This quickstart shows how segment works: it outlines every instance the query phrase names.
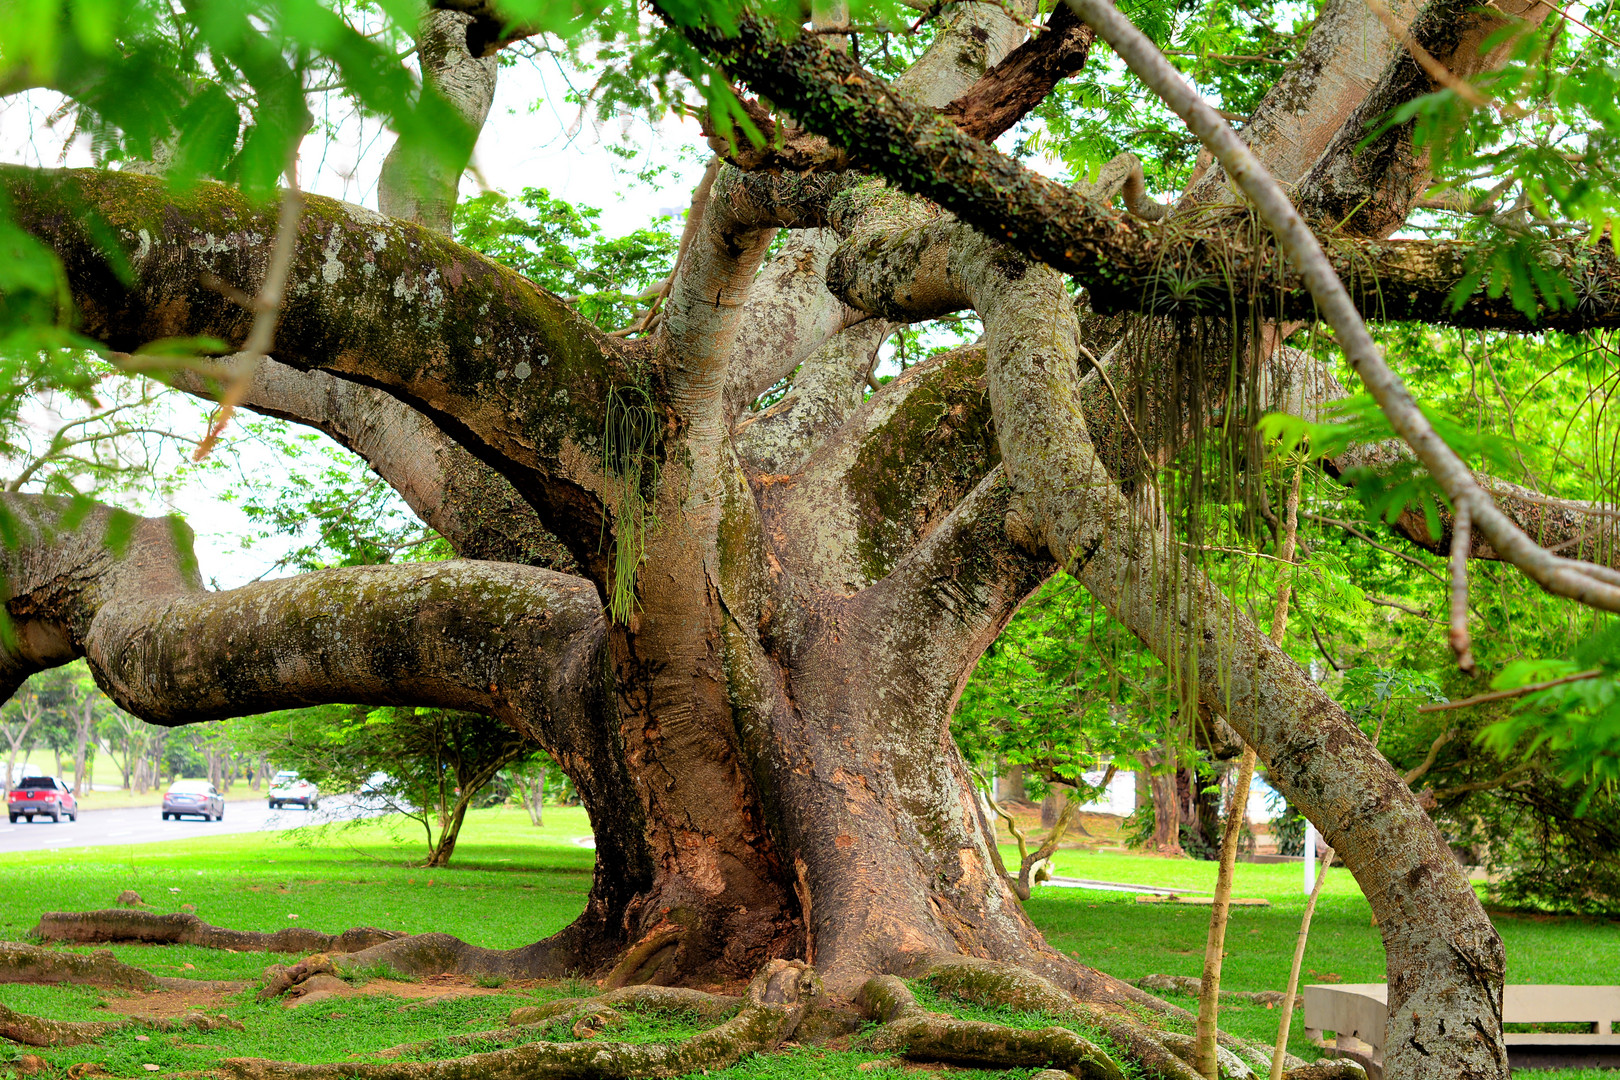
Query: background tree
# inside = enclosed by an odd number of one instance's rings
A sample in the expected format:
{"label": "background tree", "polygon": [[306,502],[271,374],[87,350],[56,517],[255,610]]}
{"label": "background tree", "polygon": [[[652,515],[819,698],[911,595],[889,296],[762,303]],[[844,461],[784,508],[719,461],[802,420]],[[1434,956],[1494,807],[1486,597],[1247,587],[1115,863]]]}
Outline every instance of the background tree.
{"label": "background tree", "polygon": [[95,734],[98,719],[116,708],[94,683],[87,668],[81,664],[75,664],[66,669],[72,673],[71,692],[67,710],[72,730],[74,792],[75,798],[89,791],[96,747]]}
{"label": "background tree", "polygon": [[38,724],[45,714],[45,707],[38,690],[26,688],[16,693],[0,710],[0,731],[5,735],[8,745],[7,771],[5,785],[8,792],[19,777],[18,771],[19,755],[24,755],[31,742]]}
{"label": "background tree", "polygon": [[544,804],[551,772],[555,765],[541,752],[536,752],[533,756],[508,765],[503,775],[507,781],[515,797],[524,808],[532,825],[538,827],[544,824]]}
{"label": "background tree", "polygon": [[373,803],[417,821],[424,833],[426,850],[423,866],[448,866],[468,809],[476,804],[482,792],[505,768],[525,766],[539,751],[538,746],[507,725],[483,715],[430,708],[368,708],[334,706],[258,716],[233,722],[233,738],[243,747],[268,759],[277,768],[291,769],[329,794],[354,791],[365,809]]}

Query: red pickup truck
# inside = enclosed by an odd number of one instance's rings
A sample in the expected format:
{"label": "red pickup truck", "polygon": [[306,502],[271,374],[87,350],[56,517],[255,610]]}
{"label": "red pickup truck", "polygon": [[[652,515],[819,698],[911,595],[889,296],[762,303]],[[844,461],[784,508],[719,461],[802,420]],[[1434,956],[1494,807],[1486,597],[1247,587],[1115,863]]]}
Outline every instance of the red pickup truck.
{"label": "red pickup truck", "polygon": [[59,822],[65,816],[71,821],[77,820],[77,804],[70,787],[53,777],[31,776],[20,780],[7,796],[9,820],[14,824],[22,817],[31,823],[36,816],[49,816],[53,822]]}

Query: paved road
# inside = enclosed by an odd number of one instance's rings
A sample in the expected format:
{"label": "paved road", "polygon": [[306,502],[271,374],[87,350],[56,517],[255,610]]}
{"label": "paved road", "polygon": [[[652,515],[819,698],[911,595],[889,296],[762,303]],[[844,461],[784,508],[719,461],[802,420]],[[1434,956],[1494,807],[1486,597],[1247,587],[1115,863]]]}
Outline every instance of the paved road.
{"label": "paved road", "polygon": [[270,810],[266,800],[227,801],[223,820],[208,822],[193,818],[164,822],[159,806],[81,811],[77,822],[63,821],[57,825],[41,817],[31,824],[22,819],[13,825],[0,824],[0,852],[30,851],[92,846],[142,844],[204,836],[287,829],[330,820],[336,815],[352,816],[354,811],[342,796],[323,798],[321,809],[314,813],[298,809]]}

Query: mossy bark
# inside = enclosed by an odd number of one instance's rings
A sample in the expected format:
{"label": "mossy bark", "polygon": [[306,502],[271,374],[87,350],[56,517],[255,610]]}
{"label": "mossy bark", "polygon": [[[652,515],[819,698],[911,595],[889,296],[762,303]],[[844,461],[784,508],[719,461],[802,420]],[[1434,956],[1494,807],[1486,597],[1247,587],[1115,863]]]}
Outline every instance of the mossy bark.
{"label": "mossy bark", "polygon": [[95,1042],[117,1032],[131,1028],[169,1033],[214,1031],[223,1028],[242,1030],[243,1025],[222,1015],[213,1017],[200,1013],[190,1013],[175,1019],[133,1019],[121,1021],[89,1022],[64,1022],[23,1014],[0,1003],[0,1037],[26,1046],[47,1047],[65,1047]]}
{"label": "mossy bark", "polygon": [[159,985],[157,979],[148,972],[119,962],[108,950],[97,950],[87,955],[43,948],[15,942],[0,942],[0,982],[22,983],[95,985],[138,990],[153,990]]}
{"label": "mossy bark", "polygon": [[136,942],[159,944],[184,944],[228,950],[288,953],[299,952],[352,952],[405,935],[369,927],[352,929],[329,935],[306,927],[290,928],[271,933],[234,930],[213,926],[186,912],[164,914],[124,909],[111,909],[87,912],[52,912],[43,914],[31,934],[46,941],[84,943]]}

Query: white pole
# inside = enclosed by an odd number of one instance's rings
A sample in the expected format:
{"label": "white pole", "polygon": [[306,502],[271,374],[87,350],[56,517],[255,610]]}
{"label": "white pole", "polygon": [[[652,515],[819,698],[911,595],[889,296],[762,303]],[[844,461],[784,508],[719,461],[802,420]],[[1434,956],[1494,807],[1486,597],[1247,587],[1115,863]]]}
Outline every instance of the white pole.
{"label": "white pole", "polygon": [[1303,891],[1308,897],[1314,888],[1316,872],[1318,834],[1314,825],[1307,819],[1303,855]]}

